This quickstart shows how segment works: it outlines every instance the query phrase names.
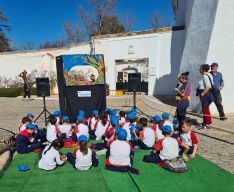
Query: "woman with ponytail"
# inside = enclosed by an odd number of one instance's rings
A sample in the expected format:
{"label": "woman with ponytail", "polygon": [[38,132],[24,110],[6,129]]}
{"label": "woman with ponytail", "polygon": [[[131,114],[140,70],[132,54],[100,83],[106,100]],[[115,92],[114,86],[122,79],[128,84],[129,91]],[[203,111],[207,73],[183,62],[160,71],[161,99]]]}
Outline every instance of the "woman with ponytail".
{"label": "woman with ponytail", "polygon": [[64,143],[62,140],[56,139],[50,145],[45,147],[45,148],[39,156],[40,161],[39,162],[38,166],[40,169],[47,170],[53,170],[59,165],[63,165],[66,161],[67,160],[66,156],[60,153],[59,151],[63,148],[64,144]]}

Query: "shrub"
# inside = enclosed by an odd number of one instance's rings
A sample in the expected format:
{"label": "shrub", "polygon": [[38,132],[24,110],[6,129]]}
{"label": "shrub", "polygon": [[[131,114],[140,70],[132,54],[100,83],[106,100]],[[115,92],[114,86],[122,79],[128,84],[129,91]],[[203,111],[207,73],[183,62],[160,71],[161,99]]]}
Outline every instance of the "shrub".
{"label": "shrub", "polygon": [[[23,88],[19,87],[20,88],[0,88],[0,97],[17,97],[21,95],[23,95]],[[36,95],[36,88],[31,88],[31,95]]]}

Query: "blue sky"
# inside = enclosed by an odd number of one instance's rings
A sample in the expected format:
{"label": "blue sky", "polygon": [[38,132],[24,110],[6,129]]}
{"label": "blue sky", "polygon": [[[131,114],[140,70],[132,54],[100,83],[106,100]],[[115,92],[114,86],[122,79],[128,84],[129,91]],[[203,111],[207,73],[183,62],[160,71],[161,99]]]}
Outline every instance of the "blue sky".
{"label": "blue sky", "polygon": [[[27,42],[33,42],[37,46],[39,44],[48,40],[50,41],[57,40],[64,38],[64,33],[62,25],[62,21],[71,21],[78,22],[78,6],[81,5],[86,8],[89,9],[87,5],[86,0],[0,0],[0,9],[3,13],[9,20],[8,24],[13,27],[12,31],[7,33],[8,37],[13,40],[15,45],[19,47],[20,46]],[[162,16],[173,16],[171,5],[171,0],[118,0],[117,13],[121,16],[129,10],[134,14],[136,19],[133,31],[145,30],[151,28],[150,23],[150,19],[155,11],[159,10]]]}

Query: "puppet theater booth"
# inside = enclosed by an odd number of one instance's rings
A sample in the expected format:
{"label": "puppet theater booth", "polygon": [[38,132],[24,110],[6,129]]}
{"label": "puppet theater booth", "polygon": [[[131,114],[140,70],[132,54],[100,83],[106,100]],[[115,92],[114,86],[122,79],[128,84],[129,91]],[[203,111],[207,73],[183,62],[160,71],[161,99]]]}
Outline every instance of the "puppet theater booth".
{"label": "puppet theater booth", "polygon": [[91,111],[95,109],[99,110],[99,112],[103,111],[106,107],[106,96],[105,73],[104,56],[100,54],[93,55],[83,54],[77,54],[73,55],[63,55],[56,57],[57,75],[60,108],[63,115],[68,115],[71,122],[75,122],[79,111],[82,108],[85,112],[87,117],[91,115]]}

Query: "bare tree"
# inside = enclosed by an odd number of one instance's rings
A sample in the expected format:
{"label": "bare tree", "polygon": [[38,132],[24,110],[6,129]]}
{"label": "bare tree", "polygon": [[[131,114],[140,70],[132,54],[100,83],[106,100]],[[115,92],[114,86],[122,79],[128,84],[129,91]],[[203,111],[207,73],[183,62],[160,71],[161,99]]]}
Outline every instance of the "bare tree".
{"label": "bare tree", "polygon": [[161,16],[160,11],[156,10],[158,11],[155,11],[150,21],[151,26],[153,29],[157,29],[159,28],[172,26],[172,21],[173,21],[172,17],[169,17]]}
{"label": "bare tree", "polygon": [[83,22],[85,31],[89,36],[90,37],[94,35],[100,35],[117,33],[124,32],[125,30],[124,26],[119,20],[119,18],[116,13],[116,5],[117,5],[115,0],[87,0],[91,7],[92,7],[93,11],[95,14],[95,16],[92,16],[87,10],[80,6],[79,9],[79,13],[80,17]]}
{"label": "bare tree", "polygon": [[84,36],[82,31],[81,31],[79,26],[77,24],[70,22],[65,21],[63,22],[63,26],[66,36],[66,41],[69,43],[78,43],[83,41],[84,40]]}
{"label": "bare tree", "polygon": [[45,41],[45,42],[40,44],[39,47],[40,49],[55,48],[60,48],[66,46],[65,40],[61,39],[63,40],[51,41]]}
{"label": "bare tree", "polygon": [[156,11],[153,15],[150,21],[151,25],[153,29],[157,29],[160,28],[161,24],[161,20],[160,13],[159,11]]}
{"label": "bare tree", "polygon": [[132,30],[135,23],[135,18],[134,14],[130,11],[127,11],[124,16],[124,26],[126,31],[131,31]]}
{"label": "bare tree", "polygon": [[35,44],[33,42],[29,41],[30,42],[26,42],[22,47],[22,49],[26,51],[27,50],[33,50],[35,48]]}

